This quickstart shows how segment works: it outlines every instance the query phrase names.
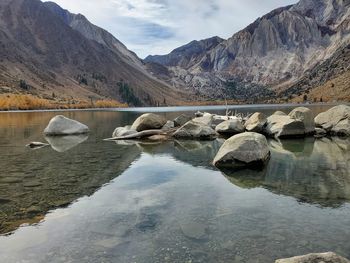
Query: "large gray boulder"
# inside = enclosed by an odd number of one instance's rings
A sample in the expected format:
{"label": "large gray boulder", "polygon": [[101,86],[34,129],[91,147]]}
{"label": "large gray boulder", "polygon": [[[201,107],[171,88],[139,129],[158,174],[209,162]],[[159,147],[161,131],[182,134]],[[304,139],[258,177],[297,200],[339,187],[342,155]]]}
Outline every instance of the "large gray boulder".
{"label": "large gray boulder", "polygon": [[205,124],[200,122],[196,122],[193,120],[188,122],[176,131],[173,135],[175,138],[196,139],[207,140],[214,139],[216,135],[216,133],[212,128]]}
{"label": "large gray boulder", "polygon": [[140,131],[156,129],[160,129],[166,124],[167,120],[162,116],[151,113],[146,113],[148,114],[144,114],[137,118],[133,124],[132,123],[131,129],[140,132]]}
{"label": "large gray boulder", "polygon": [[113,138],[126,136],[134,134],[138,131],[131,129],[131,126],[126,126],[124,127],[119,127],[115,129],[112,135]]}
{"label": "large gray boulder", "polygon": [[181,114],[181,115],[174,119],[175,128],[176,127],[180,127],[187,123],[189,121],[193,119],[189,116],[184,114]]}
{"label": "large gray boulder", "polygon": [[289,113],[289,116],[294,119],[299,120],[303,122],[305,127],[305,133],[307,134],[311,134],[315,132],[315,125],[314,118],[313,114],[311,110],[305,107],[298,107]]}
{"label": "large gray boulder", "polygon": [[270,156],[270,152],[266,138],[261,134],[249,132],[245,132],[234,136],[225,141],[214,159],[213,164],[218,167],[232,167],[237,168],[247,166],[262,166],[266,163]]}
{"label": "large gray boulder", "polygon": [[203,124],[211,127],[213,123],[214,116],[212,114],[208,113],[204,113],[202,117],[198,117],[193,119],[192,121],[194,122]]}
{"label": "large gray boulder", "polygon": [[89,127],[77,121],[73,120],[61,115],[58,115],[51,119],[48,125],[44,130],[44,134],[48,136],[57,136],[72,135],[76,135],[89,133]]}
{"label": "large gray boulder", "polygon": [[221,123],[217,125],[215,131],[221,134],[223,134],[232,135],[244,132],[245,131],[245,127],[243,126],[242,122],[237,119],[232,119],[234,120],[228,120]]}
{"label": "large gray boulder", "polygon": [[326,253],[319,253],[311,254],[284,259],[280,259],[275,261],[275,263],[350,263],[348,259],[342,257],[332,252],[328,252]]}
{"label": "large gray boulder", "polygon": [[350,115],[350,107],[345,105],[340,105],[332,108],[325,112],[321,113],[320,114],[316,116],[315,121],[316,127],[322,128],[323,129],[330,133],[337,134],[345,135],[349,135],[350,133],[350,127],[349,123]]}
{"label": "large gray boulder", "polygon": [[303,122],[299,120],[294,119],[289,116],[277,115],[271,115],[271,116],[267,118],[267,123],[265,127],[264,128],[264,132],[268,135],[272,137],[278,138],[293,137],[300,137],[305,135],[305,127]]}
{"label": "large gray boulder", "polygon": [[265,114],[258,112],[256,112],[246,121],[245,126],[246,130],[250,132],[258,132],[258,133],[262,132],[264,127],[267,122],[267,118]]}

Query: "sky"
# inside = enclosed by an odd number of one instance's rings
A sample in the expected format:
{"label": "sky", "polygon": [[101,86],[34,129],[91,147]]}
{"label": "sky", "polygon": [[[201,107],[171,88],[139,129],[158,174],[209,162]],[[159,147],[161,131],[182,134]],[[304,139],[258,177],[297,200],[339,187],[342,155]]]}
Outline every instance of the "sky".
{"label": "sky", "polygon": [[287,5],[296,3],[298,0],[52,0],[62,7],[73,13],[80,13],[87,17],[92,23],[105,29],[111,33],[131,50],[137,53],[139,57],[143,58],[149,55],[160,55],[169,53],[172,50],[193,40],[199,40],[215,36],[218,36],[226,39],[245,27],[256,19],[276,8]]}

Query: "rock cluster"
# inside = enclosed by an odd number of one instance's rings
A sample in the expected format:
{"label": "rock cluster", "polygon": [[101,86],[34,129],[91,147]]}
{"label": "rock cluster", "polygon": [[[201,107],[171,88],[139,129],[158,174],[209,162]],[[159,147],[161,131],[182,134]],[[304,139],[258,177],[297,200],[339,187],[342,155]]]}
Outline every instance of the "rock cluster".
{"label": "rock cluster", "polygon": [[118,128],[114,131],[113,136],[115,140],[128,139],[138,139],[145,138],[155,141],[170,139],[172,137],[180,139],[211,140],[221,135],[232,137],[227,140],[218,152],[213,163],[215,166],[222,167],[262,166],[269,160],[270,152],[265,136],[276,138],[291,138],[311,136],[319,137],[323,137],[327,135],[350,135],[350,107],[344,105],[340,105],[320,114],[315,119],[310,109],[303,107],[297,107],[288,114],[278,111],[268,117],[262,113],[256,112],[248,118],[233,116],[220,116],[207,113],[197,112],[194,118],[183,114],[179,116],[172,121],[168,121],[162,116],[151,113],[143,114],[130,126]]}

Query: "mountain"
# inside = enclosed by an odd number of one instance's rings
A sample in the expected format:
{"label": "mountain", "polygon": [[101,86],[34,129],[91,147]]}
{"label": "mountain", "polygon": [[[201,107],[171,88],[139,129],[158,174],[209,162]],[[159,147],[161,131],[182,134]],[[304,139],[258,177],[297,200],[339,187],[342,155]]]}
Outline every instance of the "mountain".
{"label": "mountain", "polygon": [[[296,4],[279,8],[258,19],[254,22],[228,39],[200,52],[196,52],[194,56],[188,55],[188,48],[193,42],[177,49],[167,55],[161,56],[149,56],[144,62],[160,64],[168,69],[167,77],[160,76],[173,86],[194,91],[198,94],[219,98],[240,98],[251,101],[257,99],[264,100],[280,98],[280,93],[297,83],[305,74],[331,57],[350,43],[350,0],[302,0]],[[189,58],[184,60],[175,57],[184,57]],[[251,92],[252,88],[256,92]]]}
{"label": "mountain", "polygon": [[53,3],[36,0],[0,0],[0,93],[30,93],[44,98],[69,99],[89,99],[112,98],[134,105],[144,105],[175,104],[180,98],[181,93],[173,89],[147,72],[143,63],[134,53],[130,51],[119,41],[106,31],[92,24],[82,15],[72,14]]}
{"label": "mountain", "polygon": [[286,98],[294,98],[295,101],[303,101],[305,95],[308,100],[317,102],[322,101],[350,101],[350,44],[342,48],[341,48],[335,52],[332,56],[313,68],[309,71],[305,73],[303,77],[290,87],[282,92],[281,93],[281,97]]}

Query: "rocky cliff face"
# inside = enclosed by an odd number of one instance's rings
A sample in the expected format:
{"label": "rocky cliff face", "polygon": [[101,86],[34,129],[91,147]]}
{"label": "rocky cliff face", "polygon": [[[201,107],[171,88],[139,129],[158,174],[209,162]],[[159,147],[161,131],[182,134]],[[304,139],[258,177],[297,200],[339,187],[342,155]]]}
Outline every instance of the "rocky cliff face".
{"label": "rocky cliff face", "polygon": [[[57,98],[114,98],[135,105],[152,105],[165,102],[172,104],[178,100],[179,95],[165,84],[151,76],[145,69],[141,60],[108,32],[90,23],[84,16],[72,14],[56,5],[51,3],[43,3],[38,0],[1,0],[0,5],[0,82],[1,92],[14,92],[29,93],[50,98],[53,92]],[[19,85],[20,80],[25,80],[26,84],[24,88]]]}
{"label": "rocky cliff face", "polygon": [[[261,91],[265,94],[267,89],[278,90],[277,88],[285,88],[296,82],[300,78],[309,70],[313,68],[326,59],[330,57],[339,49],[344,47],[350,40],[350,0],[302,0],[297,4],[277,9],[258,19],[253,23],[227,40],[222,41],[215,46],[196,55],[196,59],[191,59],[186,63],[182,61],[178,63],[172,59],[172,53],[166,56],[148,57],[146,61],[160,63],[168,67],[171,73],[169,79],[172,84],[179,87],[185,86],[211,96],[213,89],[218,96],[226,97],[230,96],[229,88],[233,82],[242,87],[259,86]],[[184,46],[177,50],[184,50]],[[258,91],[257,96],[262,96]],[[169,59],[173,63],[168,63]],[[176,51],[177,55],[182,56]]]}

